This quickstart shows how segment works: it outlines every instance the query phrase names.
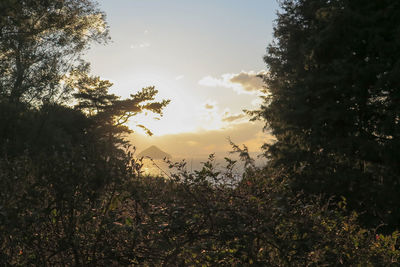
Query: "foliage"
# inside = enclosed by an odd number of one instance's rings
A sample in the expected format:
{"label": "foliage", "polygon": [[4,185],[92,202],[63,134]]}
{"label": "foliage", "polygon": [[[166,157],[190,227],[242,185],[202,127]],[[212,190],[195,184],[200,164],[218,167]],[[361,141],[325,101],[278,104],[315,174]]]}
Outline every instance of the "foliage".
{"label": "foliage", "polygon": [[[267,80],[271,88],[271,97],[258,115],[266,118],[278,139],[277,143],[269,146],[270,164],[258,168],[246,149],[230,143],[245,167],[245,173],[239,176],[234,171],[237,161],[227,158],[225,169],[216,170],[213,154],[200,170],[188,173],[184,162],[177,163],[169,162],[173,171],[168,177],[143,177],[141,171],[142,161],[133,158],[132,148],[123,141],[123,134],[130,131],[124,124],[130,117],[148,111],[161,115],[169,100],[155,101],[155,87],[145,88],[125,99],[109,93],[111,82],[89,75],[89,66],[79,61],[79,56],[91,41],[105,40],[107,36],[104,15],[88,0],[23,1],[5,0],[0,3],[0,264],[6,266],[282,266],[397,266],[400,258],[398,232],[387,234],[380,233],[378,228],[367,228],[359,223],[359,213],[353,211],[355,195],[338,199],[310,194],[299,190],[303,178],[313,188],[320,179],[325,189],[349,188],[333,179],[340,177],[363,180],[362,188],[351,192],[373,197],[372,188],[363,193],[364,187],[377,184],[365,181],[366,173],[373,169],[386,180],[388,172],[397,170],[387,162],[397,162],[388,153],[386,164],[369,161],[364,154],[349,154],[335,144],[348,139],[332,138],[330,131],[319,128],[319,117],[302,117],[313,115],[315,111],[300,96],[312,97],[303,85],[311,86],[316,92],[322,88],[312,84],[319,80],[304,70],[303,57],[315,47],[315,60],[325,55],[317,49],[330,35],[331,28],[337,30],[333,22],[342,17],[341,1],[285,1],[283,6],[286,13],[280,15],[276,32],[278,46],[270,47],[267,59],[272,74]],[[398,116],[397,107],[390,104],[395,91],[390,91],[393,80],[384,80],[389,92],[382,103],[374,102],[383,113],[379,120]],[[388,128],[377,128],[374,133],[383,138],[386,133],[393,137],[382,141],[383,148],[391,153],[397,142],[397,126],[388,123]],[[308,68],[323,76],[333,63],[327,59],[326,66],[318,62]],[[310,41],[301,47],[302,57],[294,57],[294,46],[302,38]],[[318,92],[313,99],[319,106],[331,103]],[[385,180],[381,185],[387,194],[398,188]],[[360,111],[351,110],[348,120],[356,118],[362,123]],[[312,131],[303,131],[305,121],[313,125]],[[328,124],[331,113],[323,113],[324,124]],[[397,203],[391,203],[383,207],[391,212]],[[377,94],[380,84],[376,83],[369,88]],[[302,28],[315,20],[314,13],[320,24]],[[365,163],[363,172],[356,168],[362,159]],[[358,135],[349,135],[351,140],[365,140]],[[302,12],[311,12],[308,20],[300,16]],[[366,10],[379,3],[364,5]],[[376,120],[362,127],[372,127]],[[353,86],[361,89],[361,81]],[[377,148],[372,139],[370,147]],[[393,31],[389,26],[384,33]]]}
{"label": "foliage", "polygon": [[7,0],[0,3],[0,97],[7,97],[12,102],[23,102],[37,105],[46,102],[62,101],[68,96],[68,92],[61,82],[65,74],[81,64],[80,56],[89,46],[91,42],[105,42],[108,38],[108,27],[105,22],[105,15],[96,8],[92,1],[86,0],[54,0],[50,1],[32,0]]}
{"label": "foliage", "polygon": [[345,196],[348,201],[349,208],[362,212],[362,219],[366,225],[374,227],[383,223],[388,225],[388,231],[398,228],[400,221],[399,213],[400,141],[400,118],[398,81],[400,44],[398,37],[400,4],[395,1],[320,1],[298,0],[300,1],[282,1],[282,10],[277,19],[275,30],[275,42],[269,46],[265,59],[269,69],[269,74],[265,79],[268,89],[264,104],[257,115],[266,121],[266,127],[271,130],[278,142],[265,145],[273,169],[289,178],[291,186],[294,190],[303,191],[313,194],[324,194],[329,198],[333,196]]}
{"label": "foliage", "polygon": [[203,169],[195,173],[189,173],[183,168],[168,179],[161,178],[141,177],[134,171],[135,162],[103,159],[96,154],[86,155],[83,161],[80,150],[69,154],[56,154],[39,165],[24,155],[12,161],[4,158],[1,162],[2,180],[1,211],[2,261],[10,265],[106,265],[174,266],[294,266],[353,265],[371,266],[396,264],[399,258],[397,232],[392,236],[376,235],[374,231],[362,229],[357,223],[356,214],[346,217],[340,210],[320,204],[318,198],[305,204],[301,197],[292,195],[285,189],[285,185],[273,179],[266,180],[262,169],[250,168],[241,181],[235,180],[229,186],[225,183],[218,183],[221,175],[230,176],[215,170],[212,161],[206,162]]}
{"label": "foliage", "polygon": [[[144,112],[151,112],[163,116],[162,111],[170,102],[170,100],[155,101],[155,97],[158,92],[154,86],[144,88],[140,91],[130,95],[130,98],[121,100],[118,96],[109,93],[109,89],[113,84],[106,80],[103,80],[99,77],[89,76],[86,70],[81,71],[73,70],[66,81],[67,86],[75,92],[73,95],[76,102],[75,109],[79,110],[92,120],[95,131],[105,139],[114,143],[124,143],[120,135],[133,132],[126,125],[130,118]],[[138,124],[136,126],[144,129],[149,136],[153,134],[145,125]]]}

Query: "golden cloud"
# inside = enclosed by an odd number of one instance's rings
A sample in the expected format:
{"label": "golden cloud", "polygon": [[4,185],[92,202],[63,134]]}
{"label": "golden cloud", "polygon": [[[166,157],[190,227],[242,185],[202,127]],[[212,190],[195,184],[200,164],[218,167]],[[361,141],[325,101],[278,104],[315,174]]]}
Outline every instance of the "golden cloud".
{"label": "golden cloud", "polygon": [[217,78],[210,76],[203,77],[198,83],[201,85],[211,87],[220,87],[231,88],[239,94],[244,93],[250,94],[254,94],[263,91],[265,88],[265,84],[263,80],[263,76],[264,76],[268,73],[262,70],[258,72],[252,71],[243,71],[237,74],[231,74],[229,73],[221,75],[221,77]]}

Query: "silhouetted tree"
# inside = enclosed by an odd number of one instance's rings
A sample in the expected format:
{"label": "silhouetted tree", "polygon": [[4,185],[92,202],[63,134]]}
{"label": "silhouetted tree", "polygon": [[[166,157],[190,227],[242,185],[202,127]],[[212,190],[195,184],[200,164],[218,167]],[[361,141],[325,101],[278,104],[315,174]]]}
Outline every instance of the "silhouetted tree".
{"label": "silhouetted tree", "polygon": [[366,213],[363,221],[375,226],[381,223],[387,223],[394,227],[398,227],[400,223],[399,204],[400,178],[400,141],[399,68],[400,44],[398,34],[400,27],[400,3],[396,1],[363,1],[291,0],[282,2],[274,32],[275,42],[269,46],[265,60],[268,65],[269,73],[265,80],[268,87],[268,94],[258,115],[266,121],[266,126],[277,137],[277,143],[266,145],[272,167],[290,179],[292,188],[310,193],[344,196],[348,199],[350,207]]}
{"label": "silhouetted tree", "polygon": [[94,3],[88,0],[55,0],[51,1],[31,0],[21,1],[7,0],[0,3],[0,96],[8,99],[12,102],[23,102],[37,104],[63,100],[63,97],[68,95],[61,81],[66,73],[81,64],[81,55],[89,46],[91,42],[105,42],[108,38],[108,28],[104,20],[105,15],[97,9]]}
{"label": "silhouetted tree", "polygon": [[[109,93],[108,90],[113,84],[106,80],[102,80],[98,77],[89,76],[86,72],[81,72],[74,70],[67,81],[69,89],[70,88],[77,93],[73,95],[77,102],[75,108],[85,113],[89,118],[94,120],[96,127],[103,130],[103,135],[116,137],[124,133],[130,133],[131,131],[125,124],[133,117],[143,112],[150,112],[162,116],[162,110],[169,104],[170,100],[155,101],[155,97],[158,92],[154,87],[148,87],[143,89],[135,94],[131,94],[129,98],[121,100],[118,96]],[[151,131],[144,126],[140,124],[136,126],[145,129],[148,134],[152,135]]]}

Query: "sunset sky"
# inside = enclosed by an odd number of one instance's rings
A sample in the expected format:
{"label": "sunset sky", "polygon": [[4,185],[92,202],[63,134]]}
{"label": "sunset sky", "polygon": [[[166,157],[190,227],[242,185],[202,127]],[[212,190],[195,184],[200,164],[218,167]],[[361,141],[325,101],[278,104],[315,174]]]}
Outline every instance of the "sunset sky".
{"label": "sunset sky", "polygon": [[138,129],[133,139],[139,151],[153,143],[174,156],[182,157],[198,155],[202,156],[214,152],[229,151],[229,145],[226,139],[230,137],[235,143],[248,145],[251,151],[259,151],[261,144],[268,140],[269,136],[262,132],[263,123],[251,123],[242,113],[242,109],[255,109],[259,103],[259,89],[264,85],[255,74],[264,72],[266,68],[262,58],[265,53],[267,45],[272,41],[272,29],[278,4],[273,0],[204,0],[198,1],[176,0],[100,0],[100,7],[107,15],[112,42],[105,46],[94,45],[86,57],[92,65],[92,73],[114,82],[113,93],[125,97],[143,87],[154,85],[159,92],[159,98],[171,99],[171,104],[166,108],[162,120],[154,120],[151,116],[135,118],[137,121],[144,124],[154,132],[154,136],[147,137]]}

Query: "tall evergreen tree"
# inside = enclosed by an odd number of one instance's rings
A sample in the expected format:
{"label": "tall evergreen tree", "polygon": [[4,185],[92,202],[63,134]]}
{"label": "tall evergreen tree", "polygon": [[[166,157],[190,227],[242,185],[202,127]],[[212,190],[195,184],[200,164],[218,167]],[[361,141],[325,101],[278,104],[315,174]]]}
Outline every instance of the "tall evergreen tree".
{"label": "tall evergreen tree", "polygon": [[276,143],[266,145],[271,164],[275,169],[289,178],[293,190],[303,190],[309,193],[324,194],[329,197],[333,195],[346,197],[351,208],[366,212],[363,218],[369,224],[377,225],[383,223],[396,227],[400,226],[400,132],[400,92],[399,88],[400,66],[400,2],[389,0],[378,1],[328,0],[286,0],[281,3],[282,10],[276,22],[274,43],[268,47],[265,59],[269,69],[269,74],[265,79],[268,86],[269,94],[258,115],[266,121],[266,127],[271,129],[277,139]]}

